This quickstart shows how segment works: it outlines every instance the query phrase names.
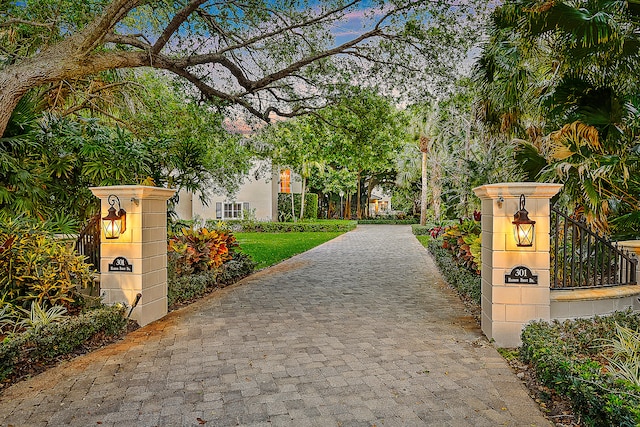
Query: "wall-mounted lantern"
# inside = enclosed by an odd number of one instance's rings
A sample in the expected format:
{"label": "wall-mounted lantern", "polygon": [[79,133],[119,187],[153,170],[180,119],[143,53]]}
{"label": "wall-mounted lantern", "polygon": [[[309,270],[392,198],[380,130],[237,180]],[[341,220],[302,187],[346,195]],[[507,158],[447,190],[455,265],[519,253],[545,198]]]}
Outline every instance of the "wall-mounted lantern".
{"label": "wall-mounted lantern", "polygon": [[525,208],[525,198],[524,194],[520,194],[520,210],[515,213],[513,222],[514,228],[514,236],[517,246],[522,247],[529,247],[533,245],[534,229],[535,222],[528,217],[528,212]]}
{"label": "wall-mounted lantern", "polygon": [[[120,201],[118,197],[114,195],[109,195],[107,200],[110,206],[107,216],[102,218],[103,228],[106,239],[117,239],[126,229],[126,211],[121,208]],[[118,207],[117,211],[114,206],[117,201]]]}

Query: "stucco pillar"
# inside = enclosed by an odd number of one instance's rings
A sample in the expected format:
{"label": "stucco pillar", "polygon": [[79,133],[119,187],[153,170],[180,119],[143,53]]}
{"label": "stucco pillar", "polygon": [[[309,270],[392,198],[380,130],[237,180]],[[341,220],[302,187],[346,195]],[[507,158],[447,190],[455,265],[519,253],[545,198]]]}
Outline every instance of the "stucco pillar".
{"label": "stucco pillar", "polygon": [[[521,345],[521,329],[529,322],[536,319],[550,320],[550,200],[563,186],[559,184],[529,183],[501,183],[481,186],[474,189],[475,194],[482,200],[482,311],[481,324],[483,333],[499,347],[516,347]],[[526,199],[526,209],[529,213],[529,218],[535,221],[533,247],[518,247],[515,241],[512,222],[515,214],[520,208],[519,199],[522,193]],[[530,271],[533,277],[525,279],[521,283],[511,278],[526,270],[518,267],[524,267]]]}
{"label": "stucco pillar", "polygon": [[105,216],[110,206],[107,200],[110,194],[118,197],[122,208],[126,211],[126,230],[118,239],[105,239],[103,229],[101,237],[100,286],[104,302],[108,304],[126,303],[129,308],[135,303],[137,294],[142,295],[138,304],[131,314],[131,318],[135,320],[142,326],[167,315],[167,200],[175,194],[174,190],[165,188],[131,185],[123,186],[97,187],[90,188],[94,195],[101,199],[101,217]]}

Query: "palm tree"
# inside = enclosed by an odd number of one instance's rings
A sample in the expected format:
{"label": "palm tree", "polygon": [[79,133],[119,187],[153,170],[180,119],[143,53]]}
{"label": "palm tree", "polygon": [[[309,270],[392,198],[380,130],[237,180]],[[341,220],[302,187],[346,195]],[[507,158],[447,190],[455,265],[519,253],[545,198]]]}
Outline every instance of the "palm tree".
{"label": "palm tree", "polygon": [[[636,1],[625,2],[609,0],[573,1],[545,1],[518,0],[502,5],[493,13],[489,31],[490,39],[478,64],[476,76],[483,90],[485,122],[494,124],[494,131],[528,140],[521,143],[518,157],[532,179],[561,182],[565,184],[563,192],[572,205],[593,225],[608,231],[608,215],[624,213],[625,209],[639,210],[631,189],[636,187],[635,177],[638,170],[636,155],[638,143],[635,136],[639,128],[640,82],[635,72],[640,61],[640,3]],[[503,125],[498,130],[495,124],[499,122]]]}

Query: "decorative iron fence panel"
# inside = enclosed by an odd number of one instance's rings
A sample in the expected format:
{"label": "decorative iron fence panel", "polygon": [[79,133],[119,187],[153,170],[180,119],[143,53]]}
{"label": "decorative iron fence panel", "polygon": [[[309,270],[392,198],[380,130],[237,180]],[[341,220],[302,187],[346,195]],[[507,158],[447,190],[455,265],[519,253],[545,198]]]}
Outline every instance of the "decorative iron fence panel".
{"label": "decorative iron fence panel", "polygon": [[593,231],[582,221],[577,221],[555,207],[551,207],[551,247],[550,251],[551,261],[551,289],[569,289],[617,286],[637,283],[636,274],[636,268],[637,260],[634,254],[620,248],[605,237]]}
{"label": "decorative iron fence panel", "polygon": [[90,219],[86,226],[81,230],[77,239],[75,247],[78,253],[85,256],[86,262],[92,265],[92,270],[100,273],[100,239],[101,235],[100,224],[100,215],[98,214]]}

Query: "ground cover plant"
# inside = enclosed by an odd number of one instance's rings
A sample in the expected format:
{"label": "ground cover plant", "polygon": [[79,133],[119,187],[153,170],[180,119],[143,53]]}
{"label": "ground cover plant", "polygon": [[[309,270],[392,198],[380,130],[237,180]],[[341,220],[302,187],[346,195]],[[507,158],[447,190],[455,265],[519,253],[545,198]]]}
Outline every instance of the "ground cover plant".
{"label": "ground cover plant", "polygon": [[[236,232],[255,232],[274,233],[297,232],[345,232],[355,229],[357,225],[357,221],[353,220],[306,220],[294,222],[275,222],[244,220],[225,221],[227,226]],[[207,225],[214,225],[214,221],[207,221]]]}
{"label": "ground cover plant", "polygon": [[235,233],[236,237],[242,251],[250,256],[256,263],[256,268],[261,269],[275,264],[294,255],[301,253],[330,240],[344,233],[342,232],[299,232],[295,233]]}
{"label": "ground cover plant", "polygon": [[610,316],[551,323],[541,322],[533,322],[524,329],[522,335],[523,344],[520,350],[520,358],[531,365],[539,381],[555,393],[568,397],[579,424],[590,426],[640,426],[640,361],[638,352],[640,340],[640,313],[628,312],[617,312]]}

